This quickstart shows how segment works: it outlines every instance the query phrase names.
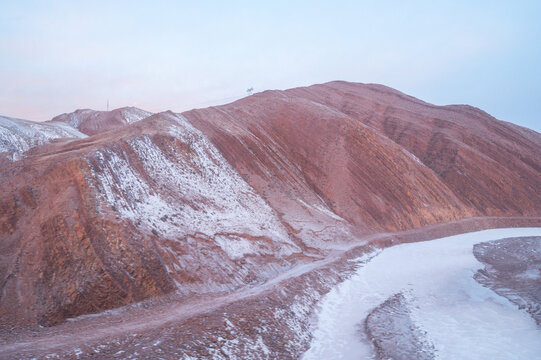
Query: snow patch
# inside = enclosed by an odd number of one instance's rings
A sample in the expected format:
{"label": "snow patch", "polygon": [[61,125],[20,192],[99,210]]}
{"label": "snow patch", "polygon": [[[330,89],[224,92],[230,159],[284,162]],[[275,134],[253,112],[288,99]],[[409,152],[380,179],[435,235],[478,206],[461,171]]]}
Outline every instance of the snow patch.
{"label": "snow patch", "polygon": [[88,137],[77,130],[63,123],[54,122],[40,123],[31,121],[0,116],[0,152],[8,152],[13,153],[11,160],[14,161],[20,159],[25,152],[34,147],[48,143],[55,139],[64,138],[73,138],[75,139]]}
{"label": "snow patch", "polygon": [[125,108],[121,109],[121,113],[123,117],[129,124],[140,121],[152,115],[153,114],[149,112],[144,110],[132,107],[128,107],[130,108]]}
{"label": "snow patch", "polygon": [[238,259],[243,257],[247,254],[259,254],[260,252],[256,245],[251,242],[247,239],[235,236],[219,236],[221,235],[215,237],[216,243],[228,254],[230,258],[234,259]]}
{"label": "snow patch", "polygon": [[307,203],[301,199],[298,199],[299,203],[300,203],[310,209],[312,209],[320,212],[338,221],[345,221],[345,220],[332,211],[327,208],[327,207],[316,204],[311,205]]}
{"label": "snow patch", "polygon": [[405,149],[406,148],[401,148],[402,152],[407,156],[413,160],[417,163],[423,166],[425,166],[424,163],[421,162],[419,158],[412,153]]}
{"label": "snow patch", "polygon": [[[271,253],[285,256],[300,250],[290,239],[287,231],[274,211],[240,176],[227,162],[215,147],[195,128],[182,117],[171,113],[165,113],[160,115],[175,121],[176,125],[172,125],[164,135],[176,138],[157,144],[149,135],[140,135],[125,142],[136,156],[128,155],[124,147],[118,144],[92,154],[87,159],[92,176],[88,181],[102,197],[104,207],[101,211],[116,211],[121,217],[129,219],[140,228],[157,235],[178,241],[193,236],[216,239],[217,244],[234,260],[247,254]],[[219,234],[246,234],[257,239],[251,240],[236,236],[223,237]],[[181,151],[174,145],[175,141],[183,143]],[[164,251],[170,252],[168,248],[164,247]]]}
{"label": "snow patch", "polygon": [[521,278],[530,280],[534,280],[541,279],[541,269],[529,269],[525,271],[516,276],[519,278]]}

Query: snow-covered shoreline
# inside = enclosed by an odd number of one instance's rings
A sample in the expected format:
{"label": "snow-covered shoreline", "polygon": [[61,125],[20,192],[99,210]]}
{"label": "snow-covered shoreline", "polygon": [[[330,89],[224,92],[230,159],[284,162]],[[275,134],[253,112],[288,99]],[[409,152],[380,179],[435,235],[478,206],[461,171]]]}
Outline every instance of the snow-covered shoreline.
{"label": "snow-covered shoreline", "polygon": [[366,338],[363,342],[362,325],[371,311],[397,293],[406,293],[411,317],[415,326],[426,332],[426,340],[433,344],[437,358],[478,358],[505,359],[509,358],[530,359],[541,353],[541,331],[530,316],[506,299],[473,280],[474,273],[483,266],[473,255],[473,245],[482,242],[512,237],[541,236],[541,228],[511,228],[488,230],[452,236],[429,241],[398,245],[384,250],[370,261],[359,268],[355,274],[331,290],[319,303],[320,308],[313,332],[313,340],[303,359],[337,358],[348,359],[375,358],[374,348]]}

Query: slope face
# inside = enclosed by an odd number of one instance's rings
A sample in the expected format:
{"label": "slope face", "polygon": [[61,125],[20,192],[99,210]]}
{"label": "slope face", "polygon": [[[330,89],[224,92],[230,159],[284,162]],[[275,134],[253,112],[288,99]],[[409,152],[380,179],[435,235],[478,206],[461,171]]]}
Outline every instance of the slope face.
{"label": "slope face", "polygon": [[[270,161],[278,154],[289,156],[291,166],[280,164],[279,170],[269,169],[270,173],[293,173],[300,165],[307,184],[340,215],[350,214],[348,220],[384,229],[401,229],[433,222],[469,216],[489,216],[538,215],[541,196],[536,190],[541,186],[541,136],[536,132],[497,120],[482,111],[469,106],[435,106],[380,85],[369,85],[340,82],[332,83],[282,91],[269,91],[223,106],[189,112],[185,115],[213,139],[231,163],[252,178],[257,169],[245,163],[255,160],[241,158],[248,148],[258,156],[255,162]],[[258,189],[259,178],[249,181]],[[342,189],[346,195],[342,195],[335,189]],[[339,147],[345,149],[340,156]]]}
{"label": "slope face", "polygon": [[480,110],[467,105],[434,106],[381,85],[368,85],[343,82],[334,82],[326,84],[285,91],[286,96],[301,97],[331,107],[372,128],[413,154],[442,180],[462,202],[482,215],[538,215],[541,196],[537,190],[541,184],[541,135],[531,130],[497,120]]}
{"label": "slope face", "polygon": [[0,116],[0,154],[2,154],[12,161],[19,159],[24,153],[33,147],[45,144],[57,139],[70,138],[70,139],[87,137],[86,135],[71,127],[65,124],[56,122],[40,123],[24,120],[11,118]]}
{"label": "slope face", "polygon": [[181,295],[199,294],[226,290],[273,276],[297,261],[294,254],[300,252],[272,208],[234,171],[211,143],[179,115],[164,113],[152,117],[144,124],[126,127],[123,131],[60,145],[46,156],[35,156],[10,167],[0,175],[7,190],[0,199],[1,218],[2,254],[0,314],[6,325],[19,322],[53,324],[65,318],[106,309],[174,291]]}
{"label": "slope face", "polygon": [[[345,220],[344,224],[354,224],[356,229],[398,230],[475,215],[475,211],[461,202],[436,173],[424,165],[417,157],[359,121],[333,108],[298,97],[287,97],[282,93],[268,93],[226,106],[189,112],[184,115],[211,138],[233,166],[261,193],[269,193],[269,202],[285,214],[285,219],[301,232],[307,220],[317,211],[314,206]],[[296,217],[304,208],[305,216]],[[304,239],[309,242],[310,234],[305,234]],[[312,244],[318,248],[322,244]],[[344,227],[343,223],[334,226]]]}
{"label": "slope face", "polygon": [[139,121],[152,115],[152,113],[133,107],[125,107],[109,111],[97,111],[86,109],[78,110],[72,113],[64,114],[58,116],[52,119],[53,122],[61,122],[65,123],[87,135],[93,135],[125,126],[125,125]]}
{"label": "slope face", "polygon": [[0,205],[0,316],[3,326],[51,325],[70,317],[109,309],[173,292],[182,297],[227,291],[272,278],[296,265],[310,262],[335,250],[351,248],[361,235],[408,229],[475,216],[540,216],[541,197],[535,190],[541,188],[541,135],[494,119],[476,109],[458,106],[436,107],[382,86],[342,83],[331,83],[312,87],[257,94],[231,104],[177,114],[169,112],[152,115],[140,112],[128,121],[120,108],[116,113],[80,111],[59,119],[93,136],[75,141],[52,143],[28,154],[28,158],[2,167]]}

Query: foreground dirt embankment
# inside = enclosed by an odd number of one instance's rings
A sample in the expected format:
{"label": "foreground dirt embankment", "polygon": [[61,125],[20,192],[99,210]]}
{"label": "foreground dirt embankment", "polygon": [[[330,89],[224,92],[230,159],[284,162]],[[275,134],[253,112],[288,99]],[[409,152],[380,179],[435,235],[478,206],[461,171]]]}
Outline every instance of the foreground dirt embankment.
{"label": "foreground dirt embankment", "polygon": [[210,297],[202,297],[181,301],[172,296],[157,299],[93,316],[82,317],[57,326],[16,333],[4,332],[0,344],[0,358],[133,358],[137,357],[226,358],[233,356],[271,358],[298,358],[309,346],[311,321],[317,301],[335,285],[354,271],[360,264],[352,260],[371,253],[377,248],[390,246],[404,242],[423,241],[455,234],[500,227],[541,227],[541,218],[492,218],[466,219],[403,232],[374,234],[362,239],[349,250],[331,252],[319,260],[293,268],[271,280],[232,292]]}

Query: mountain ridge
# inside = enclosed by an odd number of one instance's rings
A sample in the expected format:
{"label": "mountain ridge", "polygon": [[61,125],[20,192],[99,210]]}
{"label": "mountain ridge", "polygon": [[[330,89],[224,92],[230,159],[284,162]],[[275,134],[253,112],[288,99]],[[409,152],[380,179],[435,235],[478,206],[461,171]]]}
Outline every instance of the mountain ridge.
{"label": "mountain ridge", "polygon": [[0,316],[5,326],[26,327],[57,324],[70,317],[106,310],[171,293],[186,297],[230,291],[271,279],[296,266],[308,264],[332,251],[341,251],[357,244],[357,239],[372,234],[401,231],[474,217],[541,217],[541,195],[535,191],[541,187],[541,135],[498,120],[474,108],[435,106],[383,86],[333,82],[309,87],[259,93],[229,104],[175,114],[169,111],[150,115],[132,122],[113,117],[122,111],[113,110],[112,117],[102,112],[77,124],[91,135],[80,139],[51,142],[28,150],[20,160],[4,162],[0,176],[4,189],[0,197]]}

